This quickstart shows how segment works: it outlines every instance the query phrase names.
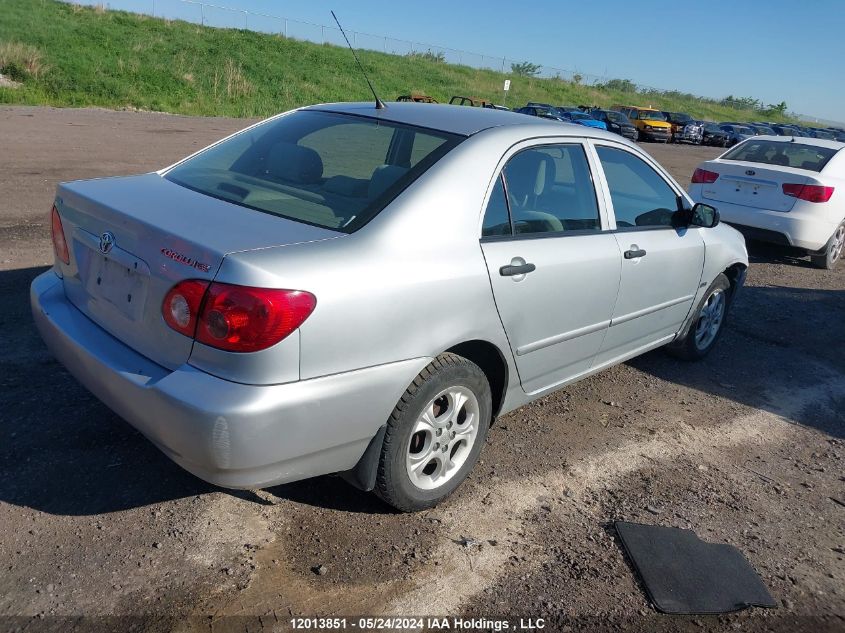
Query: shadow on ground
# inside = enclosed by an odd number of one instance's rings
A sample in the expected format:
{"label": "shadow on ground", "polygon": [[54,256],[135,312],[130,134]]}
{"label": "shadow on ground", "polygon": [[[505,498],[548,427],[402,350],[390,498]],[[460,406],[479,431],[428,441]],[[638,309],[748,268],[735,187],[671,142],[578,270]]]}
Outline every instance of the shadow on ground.
{"label": "shadow on ground", "polygon": [[[669,382],[725,397],[742,404],[779,414],[788,409],[792,421],[838,438],[845,438],[845,353],[845,346],[837,333],[845,322],[845,290],[818,290],[778,286],[744,287],[732,309],[726,330],[711,354],[703,361],[692,363],[678,361],[659,350],[629,361],[631,366]],[[794,411],[792,395],[802,389],[819,389],[818,396],[804,408]]]}

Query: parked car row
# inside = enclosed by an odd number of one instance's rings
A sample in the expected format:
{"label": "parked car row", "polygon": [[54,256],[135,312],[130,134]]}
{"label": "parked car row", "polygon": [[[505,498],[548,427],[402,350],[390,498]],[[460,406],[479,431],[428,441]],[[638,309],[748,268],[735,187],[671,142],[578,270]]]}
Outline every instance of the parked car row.
{"label": "parked car row", "polygon": [[[593,106],[554,105],[547,103],[529,102],[524,106],[513,109],[518,113],[608,130],[631,140],[700,144],[721,147],[731,147],[753,136],[768,135],[815,138],[845,142],[845,128],[819,128],[780,123],[726,121],[718,123],[704,120],[697,120],[687,113],[657,110],[656,108],[615,104],[609,110]],[[506,106],[495,104],[479,97],[457,95],[450,98],[449,104],[508,110]],[[422,93],[414,92],[397,97],[396,101],[407,102],[438,103],[435,99]]]}

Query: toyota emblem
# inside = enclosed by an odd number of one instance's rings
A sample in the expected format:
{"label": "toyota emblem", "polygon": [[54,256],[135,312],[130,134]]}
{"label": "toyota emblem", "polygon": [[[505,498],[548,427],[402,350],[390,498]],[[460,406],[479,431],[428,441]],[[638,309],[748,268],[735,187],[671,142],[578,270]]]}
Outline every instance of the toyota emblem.
{"label": "toyota emblem", "polygon": [[112,249],[115,243],[115,239],[114,235],[110,232],[106,231],[101,234],[99,241],[99,249],[101,253],[105,254],[109,253]]}
{"label": "toyota emblem", "polygon": [[753,176],[757,174],[756,173],[753,169],[749,169],[745,171],[745,174],[749,176]]}

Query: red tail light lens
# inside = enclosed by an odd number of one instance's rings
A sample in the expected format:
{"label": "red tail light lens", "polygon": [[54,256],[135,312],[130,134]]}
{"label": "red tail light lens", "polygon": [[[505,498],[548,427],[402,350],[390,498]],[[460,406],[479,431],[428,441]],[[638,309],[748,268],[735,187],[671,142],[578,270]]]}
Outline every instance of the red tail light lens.
{"label": "red tail light lens", "polygon": [[68,246],[66,241],[60,216],[54,204],[51,211],[51,228],[52,240],[56,256],[65,264],[69,264],[70,262]]}
{"label": "red tail light lens", "polygon": [[694,184],[698,183],[703,184],[709,184],[715,182],[719,177],[719,173],[697,168],[693,173],[691,181]]}
{"label": "red tail light lens", "polygon": [[227,351],[240,352],[253,352],[268,348],[284,339],[300,326],[316,307],[316,298],[308,292],[293,290],[257,288],[219,283],[213,283],[208,290],[196,336],[198,342]]}
{"label": "red tail light lens", "polygon": [[785,195],[797,198],[803,200],[816,203],[823,203],[829,201],[834,191],[834,187],[815,185],[793,184],[783,184],[782,188]]}
{"label": "red tail light lens", "polygon": [[316,298],[309,292],[294,290],[258,288],[196,280],[188,280],[179,283],[168,292],[161,307],[164,319],[171,328],[206,345],[231,352],[255,352],[271,347],[288,336],[302,324],[313,311],[316,305]]}
{"label": "red tail light lens", "polygon": [[202,300],[209,285],[208,281],[194,280],[186,280],[175,285],[166,295],[162,305],[162,313],[166,323],[174,330],[189,337],[194,338],[202,304]]}

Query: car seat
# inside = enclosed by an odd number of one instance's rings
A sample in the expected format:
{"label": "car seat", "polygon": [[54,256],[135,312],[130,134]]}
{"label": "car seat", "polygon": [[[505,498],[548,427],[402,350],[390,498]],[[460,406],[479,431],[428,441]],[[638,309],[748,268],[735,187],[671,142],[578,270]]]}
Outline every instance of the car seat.
{"label": "car seat", "polygon": [[541,197],[547,186],[554,181],[555,167],[553,159],[547,154],[532,149],[518,154],[509,161],[505,169],[508,196],[516,232],[525,233],[557,232],[563,230],[562,222],[554,215],[539,208]]}

